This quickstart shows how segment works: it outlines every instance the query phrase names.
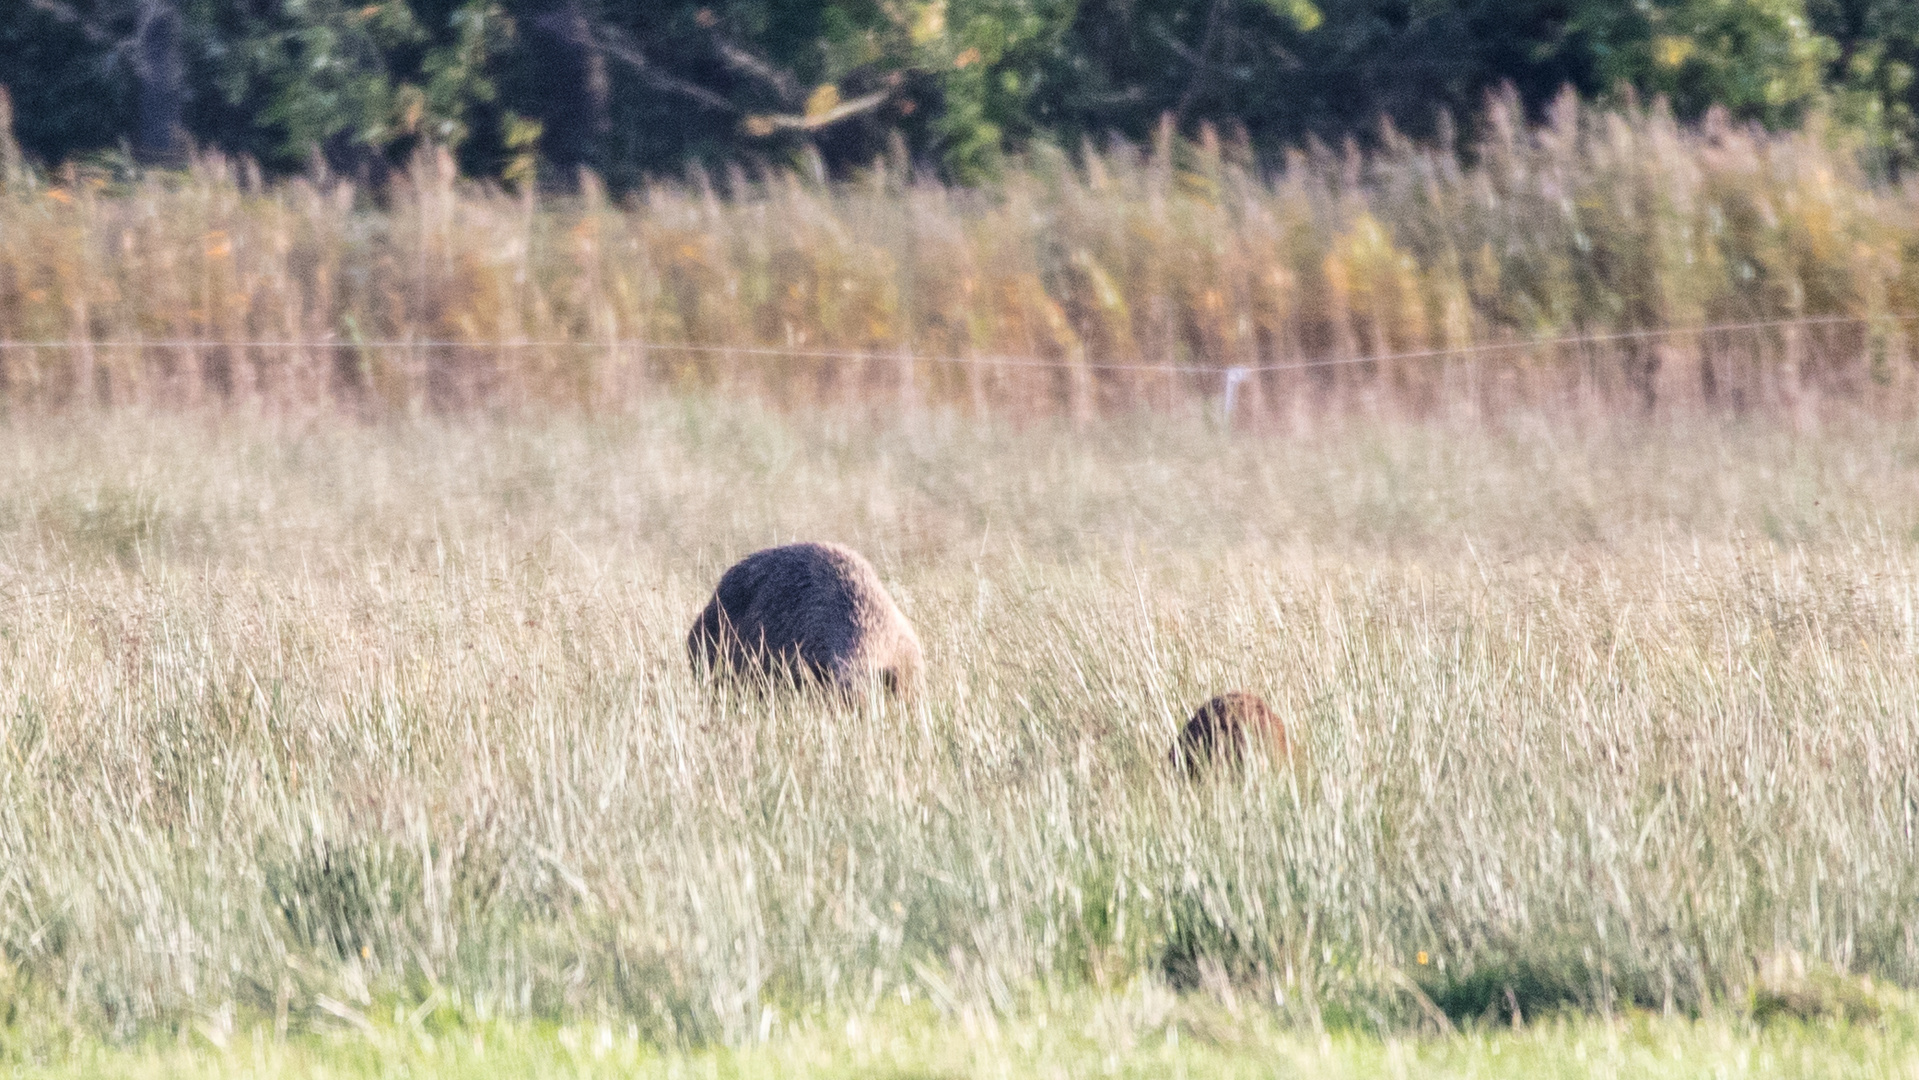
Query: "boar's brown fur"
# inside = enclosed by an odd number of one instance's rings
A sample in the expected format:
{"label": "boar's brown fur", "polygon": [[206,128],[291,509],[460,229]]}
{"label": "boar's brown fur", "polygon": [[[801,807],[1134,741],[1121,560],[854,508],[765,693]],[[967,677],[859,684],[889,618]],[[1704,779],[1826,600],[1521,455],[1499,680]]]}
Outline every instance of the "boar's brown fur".
{"label": "boar's brown fur", "polygon": [[1284,722],[1258,695],[1242,692],[1231,692],[1211,698],[1193,714],[1179,736],[1170,756],[1173,762],[1197,777],[1213,764],[1239,766],[1256,745],[1272,760],[1280,763],[1290,758],[1291,748]]}
{"label": "boar's brown fur", "polygon": [[850,548],[830,543],[802,543],[762,550],[746,557],[727,571],[688,636],[688,650],[695,667],[760,680],[784,679],[799,684],[813,684],[858,697],[876,680],[896,694],[914,693],[921,678],[922,652],[916,636],[868,561]]}

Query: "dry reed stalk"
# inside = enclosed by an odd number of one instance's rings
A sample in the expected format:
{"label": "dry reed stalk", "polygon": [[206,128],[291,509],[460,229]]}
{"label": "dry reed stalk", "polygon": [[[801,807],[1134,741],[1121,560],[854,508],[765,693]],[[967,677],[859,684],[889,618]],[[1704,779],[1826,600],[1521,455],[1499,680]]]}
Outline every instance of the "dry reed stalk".
{"label": "dry reed stalk", "polygon": [[[461,411],[483,406],[613,406],[671,387],[724,387],[785,402],[901,402],[1080,416],[1219,401],[1226,368],[1249,368],[1237,412],[1254,419],[1349,411],[1414,416],[1591,398],[1625,408],[1794,409],[1813,399],[1909,408],[1914,361],[1902,343],[1919,306],[1919,221],[1911,190],[1875,187],[1815,133],[1771,137],[1718,120],[1688,131],[1657,109],[1605,113],[1562,101],[1542,128],[1525,128],[1512,101],[1494,100],[1469,163],[1390,134],[1373,154],[1309,149],[1264,178],[1215,138],[1036,160],[991,191],[953,191],[877,169],[871,182],[820,187],[792,175],[649,187],[616,204],[591,180],[577,199],[514,197],[458,181],[447,158],[428,156],[376,198],[335,180],[268,184],[218,158],[123,185],[74,169],[53,177],[16,170],[0,199],[0,386],[14,407],[250,400],[275,407]],[[1482,355],[1478,345],[1591,336],[1599,341]]]}

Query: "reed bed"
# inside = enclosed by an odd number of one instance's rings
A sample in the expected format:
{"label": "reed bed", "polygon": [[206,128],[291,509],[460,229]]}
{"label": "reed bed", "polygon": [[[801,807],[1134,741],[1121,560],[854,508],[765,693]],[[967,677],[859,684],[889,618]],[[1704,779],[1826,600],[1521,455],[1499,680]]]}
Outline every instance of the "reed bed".
{"label": "reed bed", "polygon": [[[1403,1031],[1582,1010],[1742,1011],[1773,972],[1827,973],[1872,1009],[1872,985],[1919,984],[1919,568],[1919,445],[1910,426],[1861,416],[1798,433],[1750,419],[1509,418],[1499,424],[1350,422],[1310,436],[1247,437],[1183,417],[1006,426],[929,412],[877,423],[866,410],[771,411],[730,400],[675,397],[606,418],[368,422],[178,413],[14,420],[0,427],[0,1058],[161,1031],[187,1038],[541,1019],[657,1044],[728,1043],[921,1015],[977,1033],[1029,1028],[1053,1002],[1093,1000],[1124,1039],[1159,1038],[1168,1003],[1191,999],[1288,1027]],[[694,681],[682,637],[724,565],[763,544],[826,536],[869,552],[929,648],[927,696],[845,713],[805,698],[744,697]],[[1165,760],[1191,705],[1230,686],[1263,693],[1292,723],[1303,763],[1195,786]]]}
{"label": "reed bed", "polygon": [[1227,405],[1242,418],[1298,423],[1329,414],[1430,415],[1589,400],[1634,410],[1796,408],[1836,398],[1900,411],[1914,400],[1913,317],[1919,313],[1919,193],[1868,183],[1837,136],[1819,130],[1772,136],[1714,119],[1686,129],[1659,108],[1605,111],[1562,100],[1542,125],[1528,126],[1513,101],[1494,99],[1472,145],[1419,146],[1388,133],[1377,152],[1307,148],[1268,171],[1216,136],[1033,156],[989,190],[949,189],[882,160],[861,181],[827,184],[786,173],[661,182],[612,200],[589,175],[576,196],[517,195],[458,180],[447,158],[428,156],[382,191],[324,177],[265,183],[245,164],[204,157],[186,171],[126,180],[73,168],[35,173],[7,154],[0,220],[0,398],[16,409],[225,402],[388,413],[544,406],[610,408],[689,387],[802,403],[939,404],[983,412],[1075,415]]}

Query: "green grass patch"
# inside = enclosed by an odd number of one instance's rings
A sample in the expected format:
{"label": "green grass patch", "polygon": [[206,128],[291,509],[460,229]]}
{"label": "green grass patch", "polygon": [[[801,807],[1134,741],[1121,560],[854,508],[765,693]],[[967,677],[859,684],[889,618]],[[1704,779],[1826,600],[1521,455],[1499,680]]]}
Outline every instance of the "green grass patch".
{"label": "green grass patch", "polygon": [[89,1042],[64,1049],[48,1062],[17,1068],[16,1075],[43,1077],[242,1077],[258,1080],[305,1078],[656,1077],[847,1077],[862,1080],[929,1080],[968,1077],[1472,1077],[1476,1078],[1843,1077],[1903,1076],[1919,1065],[1919,1032],[1908,1012],[1863,1023],[1840,1021],[1757,1024],[1737,1014],[1693,1019],[1638,1013],[1608,1019],[1568,1016],[1527,1026],[1474,1025],[1454,1034],[1382,1038],[1351,1032],[1316,1032],[1274,1023],[1271,1015],[1152,992],[1077,998],[1020,1019],[939,1016],[924,1008],[883,1010],[861,1017],[769,1022],[765,1034],[740,1047],[664,1051],[620,1023],[425,1023],[400,1011],[375,1021],[353,1014],[330,1032],[278,1039],[266,1028],[229,1033],[202,1022],[175,1039],[116,1049]]}

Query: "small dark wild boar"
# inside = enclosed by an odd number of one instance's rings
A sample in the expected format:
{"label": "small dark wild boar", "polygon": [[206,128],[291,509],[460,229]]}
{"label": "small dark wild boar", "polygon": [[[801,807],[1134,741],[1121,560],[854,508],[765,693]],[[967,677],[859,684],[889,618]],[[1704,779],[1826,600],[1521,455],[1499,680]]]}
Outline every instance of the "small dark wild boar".
{"label": "small dark wild boar", "polygon": [[1214,765],[1239,767],[1250,753],[1262,753],[1276,764],[1290,760],[1291,748],[1284,722],[1258,695],[1242,692],[1231,692],[1211,698],[1193,714],[1181,732],[1170,755],[1172,762],[1197,778]]}
{"label": "small dark wild boar", "polygon": [[778,679],[821,686],[851,697],[861,697],[876,680],[894,695],[911,695],[919,688],[923,659],[918,639],[867,560],[848,547],[827,543],[802,543],[761,550],[728,569],[688,636],[688,650],[695,668],[761,680]]}

